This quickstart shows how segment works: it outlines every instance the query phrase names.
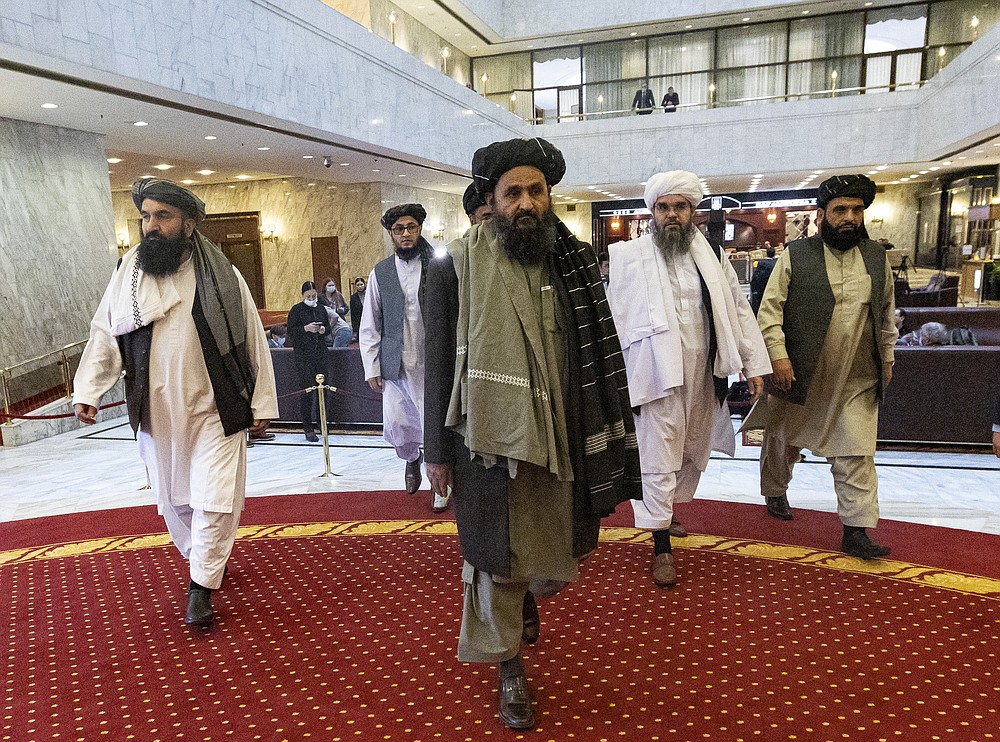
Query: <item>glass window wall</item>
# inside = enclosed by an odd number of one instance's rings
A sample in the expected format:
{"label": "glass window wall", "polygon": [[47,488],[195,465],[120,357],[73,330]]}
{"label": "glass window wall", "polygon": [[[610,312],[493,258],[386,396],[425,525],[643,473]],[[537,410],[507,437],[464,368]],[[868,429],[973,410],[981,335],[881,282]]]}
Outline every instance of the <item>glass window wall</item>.
{"label": "glass window wall", "polygon": [[668,76],[676,74],[711,70],[714,65],[714,32],[685,33],[649,39],[648,51],[650,76]]}
{"label": "glass window wall", "polygon": [[868,11],[865,33],[864,54],[872,54],[924,47],[927,22],[927,5],[911,5],[901,7]]}
{"label": "glass window wall", "polygon": [[782,22],[719,29],[718,34],[718,64],[720,68],[747,67],[782,62],[786,61],[787,43],[787,24]]}
{"label": "glass window wall", "polygon": [[930,46],[972,42],[1000,20],[1000,3],[981,0],[950,0],[946,2],[935,3],[930,6],[928,38]]}
{"label": "glass window wall", "polygon": [[841,57],[859,55],[863,52],[865,33],[864,16],[858,13],[794,20],[790,23],[789,46],[789,60],[794,61]]}
{"label": "glass window wall", "polygon": [[475,58],[473,67],[475,86],[477,91],[492,99],[492,94],[503,93],[508,93],[519,89],[523,90],[532,88],[532,74],[531,59],[529,53],[517,53],[488,57]]}
{"label": "glass window wall", "polygon": [[627,41],[601,43],[583,47],[583,82],[588,83],[631,79],[641,82],[646,76],[646,47],[644,39],[631,39]]}

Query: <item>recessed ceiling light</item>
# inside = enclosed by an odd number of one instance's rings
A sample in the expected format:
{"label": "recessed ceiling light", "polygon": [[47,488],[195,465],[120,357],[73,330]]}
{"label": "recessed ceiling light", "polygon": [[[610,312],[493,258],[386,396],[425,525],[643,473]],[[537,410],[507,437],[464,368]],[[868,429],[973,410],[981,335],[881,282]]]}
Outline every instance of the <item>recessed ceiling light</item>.
{"label": "recessed ceiling light", "polygon": [[110,164],[117,164],[123,161],[122,160],[121,158],[116,158],[112,157],[114,158],[108,158],[107,161]]}
{"label": "recessed ceiling light", "polygon": [[961,160],[967,159],[967,156],[960,156],[956,159]]}
{"label": "recessed ceiling light", "polygon": [[312,155],[302,155],[303,159],[312,159],[315,157]]}
{"label": "recessed ceiling light", "polygon": [[306,184],[309,186],[314,186],[317,184],[313,182],[311,183]]}
{"label": "recessed ceiling light", "polygon": [[689,24],[685,25],[685,28],[688,29],[692,28],[692,24]]}
{"label": "recessed ceiling light", "polygon": [[900,181],[906,181],[910,180],[910,178],[906,176],[899,178]]}
{"label": "recessed ceiling light", "polygon": [[874,175],[878,174],[879,171],[875,170],[868,171],[867,175]]}
{"label": "recessed ceiling light", "polygon": [[43,103],[42,105],[41,103],[41,108],[46,109],[54,109],[58,108],[58,104],[50,103]]}
{"label": "recessed ceiling light", "polygon": [[822,174],[826,171],[823,170],[815,170],[814,169],[813,174],[817,175]]}
{"label": "recessed ceiling light", "polygon": [[631,38],[637,36],[637,32],[632,32],[629,34]]}
{"label": "recessed ceiling light", "polygon": [[980,154],[984,153],[984,150],[980,149],[978,149],[974,151],[976,152],[974,153]]}
{"label": "recessed ceiling light", "polygon": [[234,177],[239,180],[246,180],[251,178],[251,176],[243,174],[241,174]]}
{"label": "recessed ceiling light", "polygon": [[187,185],[194,184],[196,181],[189,179],[186,179],[179,181],[183,184]]}
{"label": "recessed ceiling light", "polygon": [[750,18],[748,17],[743,17],[742,20],[744,22],[746,22],[750,20]]}
{"label": "recessed ceiling light", "polygon": [[213,174],[215,171],[208,169],[203,169],[196,172],[201,175],[206,176]]}
{"label": "recessed ceiling light", "polygon": [[923,170],[919,171],[919,174],[923,175],[924,174],[928,174],[929,171],[927,170]]}
{"label": "recessed ceiling light", "polygon": [[805,15],[810,13],[810,10],[807,9],[802,11],[802,14]]}
{"label": "recessed ceiling light", "polygon": [[236,187],[235,185],[229,185],[228,188],[233,189],[237,188]]}
{"label": "recessed ceiling light", "polygon": [[351,163],[342,162],[344,163],[340,163],[340,166],[349,166],[350,164]]}
{"label": "recessed ceiling light", "polygon": [[408,177],[404,174],[398,174],[398,177]]}
{"label": "recessed ceiling light", "polygon": [[594,186],[587,186],[587,189],[590,190],[596,190],[596,187]]}
{"label": "recessed ceiling light", "polygon": [[133,125],[139,127],[143,127],[148,125],[148,122],[142,121],[137,121],[133,122]]}
{"label": "recessed ceiling light", "polygon": [[371,171],[376,173],[381,172],[381,170],[379,169],[374,169]]}
{"label": "recessed ceiling light", "polygon": [[212,141],[217,139],[217,137],[213,135],[208,135],[204,136],[204,140]]}
{"label": "recessed ceiling light", "polygon": [[881,165],[882,166],[878,166],[876,169],[880,171],[884,171],[889,166],[885,165]]}
{"label": "recessed ceiling light", "polygon": [[930,171],[936,171],[940,169],[940,167],[936,166],[934,166],[928,169],[930,169]]}
{"label": "recessed ceiling light", "polygon": [[141,174],[140,179],[146,179],[153,178],[154,176],[147,174],[146,175],[142,175]]}
{"label": "recessed ceiling light", "polygon": [[173,168],[175,166],[163,163],[154,166],[157,170],[165,171]]}
{"label": "recessed ceiling light", "polygon": [[257,147],[257,150],[260,151],[269,151],[270,149],[270,147],[265,147]]}

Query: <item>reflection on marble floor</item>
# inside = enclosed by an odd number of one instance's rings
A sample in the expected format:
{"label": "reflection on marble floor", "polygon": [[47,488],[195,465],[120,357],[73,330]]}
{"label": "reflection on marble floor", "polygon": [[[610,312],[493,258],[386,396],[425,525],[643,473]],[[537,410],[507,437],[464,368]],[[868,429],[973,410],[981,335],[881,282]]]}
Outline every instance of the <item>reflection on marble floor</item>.
{"label": "reflection on marble floor", "polygon": [[[16,448],[0,448],[0,520],[4,521],[154,503],[152,492],[142,489],[146,475],[128,426],[119,419]],[[988,454],[903,452],[889,451],[876,454],[880,485],[882,518],[1000,534],[1000,461]],[[274,442],[259,443],[248,451],[248,495],[252,497],[328,491],[395,490],[403,488],[403,465],[379,435],[351,435],[331,437],[331,470],[340,476],[324,478],[323,446],[307,443],[301,433],[278,433]],[[761,504],[757,472],[760,448],[737,446],[736,459],[714,455],[701,481],[697,497]],[[836,507],[829,467],[824,460],[807,454],[807,461],[797,465],[788,496],[793,507],[833,512]]]}

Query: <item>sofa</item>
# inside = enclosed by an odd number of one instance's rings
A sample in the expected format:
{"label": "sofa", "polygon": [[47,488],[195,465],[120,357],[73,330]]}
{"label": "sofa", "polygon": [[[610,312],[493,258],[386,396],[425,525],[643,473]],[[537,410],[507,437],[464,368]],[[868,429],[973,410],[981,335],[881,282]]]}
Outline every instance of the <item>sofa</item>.
{"label": "sofa", "polygon": [[[360,352],[357,347],[327,348],[328,365],[325,383],[336,387],[342,391],[326,394],[327,421],[341,427],[382,425],[382,405],[381,396],[370,388],[366,382]],[[294,350],[289,348],[273,348],[271,354],[279,400],[279,421],[300,424],[298,396],[287,396],[301,388],[293,358]]]}
{"label": "sofa", "polygon": [[910,288],[908,282],[904,279],[896,279],[894,286],[895,302],[897,307],[956,307],[958,303],[959,281],[960,276],[937,273],[930,280],[926,286],[914,289]]}
{"label": "sofa", "polygon": [[915,330],[927,322],[940,322],[950,329],[961,326],[970,327],[976,338],[978,346],[896,347],[892,382],[886,391],[879,413],[878,440],[884,442],[988,445],[991,441],[993,416],[1000,393],[1000,308],[905,308],[906,314],[901,334]]}

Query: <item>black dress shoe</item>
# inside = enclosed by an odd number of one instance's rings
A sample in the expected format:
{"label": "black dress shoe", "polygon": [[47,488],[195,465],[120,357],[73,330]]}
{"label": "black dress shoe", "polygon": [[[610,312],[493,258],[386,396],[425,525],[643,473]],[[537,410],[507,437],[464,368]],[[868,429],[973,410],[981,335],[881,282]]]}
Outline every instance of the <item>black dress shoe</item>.
{"label": "black dress shoe", "polygon": [[313,443],[318,442],[319,439],[315,432],[311,431],[305,432],[305,437],[307,441]]}
{"label": "black dress shoe", "polygon": [[420,453],[414,461],[407,462],[405,470],[405,485],[407,493],[412,494],[418,491],[422,483],[422,475],[421,471],[422,457]]}
{"label": "black dress shoe", "polygon": [[498,705],[500,718],[507,727],[514,729],[528,729],[534,726],[530,696],[528,689],[527,678],[523,675],[518,675],[500,680]]}
{"label": "black dress shoe", "polygon": [[793,519],[792,513],[790,509],[787,497],[783,495],[778,497],[766,497],[767,509],[768,515],[775,518],[788,521]]}
{"label": "black dress shoe", "polygon": [[842,539],[842,551],[847,554],[865,560],[875,559],[887,556],[891,553],[890,547],[880,545],[871,541],[864,529],[850,532],[845,532]]}
{"label": "black dress shoe", "polygon": [[251,433],[249,437],[251,441],[270,441],[275,439],[276,437],[274,433],[265,432],[261,433]]}
{"label": "black dress shoe", "polygon": [[196,588],[194,589],[189,589],[187,609],[186,612],[185,623],[191,626],[200,627],[208,627],[213,623],[214,614],[211,603],[211,591],[203,588]]}
{"label": "black dress shoe", "polygon": [[540,633],[540,619],[537,604],[533,594],[530,591],[526,593],[523,604],[523,618],[522,641],[530,645],[538,641]]}

